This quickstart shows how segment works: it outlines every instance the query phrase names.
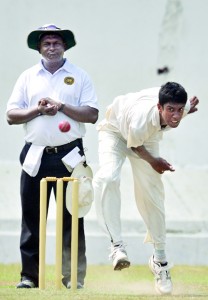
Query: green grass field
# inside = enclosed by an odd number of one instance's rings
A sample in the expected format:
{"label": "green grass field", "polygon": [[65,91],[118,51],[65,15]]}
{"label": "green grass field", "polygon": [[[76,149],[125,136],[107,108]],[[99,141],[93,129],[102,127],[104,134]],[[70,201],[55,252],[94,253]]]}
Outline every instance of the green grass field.
{"label": "green grass field", "polygon": [[147,266],[132,266],[128,269],[121,271],[113,271],[111,266],[101,265],[97,266],[89,265],[84,289],[73,292],[63,287],[62,289],[57,291],[54,286],[54,266],[47,266],[46,285],[46,289],[41,291],[38,289],[16,289],[15,287],[19,279],[20,265],[6,265],[0,264],[0,300],[14,300],[18,299],[27,300],[62,300],[67,299],[72,300],[100,300],[104,299],[113,300],[128,300],[133,299],[138,300],[143,299],[147,300],[152,299],[162,299],[160,298],[176,300],[186,299],[203,300],[208,299],[208,267],[176,266],[171,271],[174,286],[174,290],[172,296],[158,296],[154,289],[154,283],[153,276],[150,272]]}

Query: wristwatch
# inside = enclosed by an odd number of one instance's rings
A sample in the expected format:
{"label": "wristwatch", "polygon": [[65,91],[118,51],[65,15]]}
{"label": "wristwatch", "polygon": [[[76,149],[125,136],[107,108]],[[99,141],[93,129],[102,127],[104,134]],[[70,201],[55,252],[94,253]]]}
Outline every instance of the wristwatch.
{"label": "wristwatch", "polygon": [[59,107],[58,111],[63,111],[65,104],[66,103],[61,102],[60,109]]}

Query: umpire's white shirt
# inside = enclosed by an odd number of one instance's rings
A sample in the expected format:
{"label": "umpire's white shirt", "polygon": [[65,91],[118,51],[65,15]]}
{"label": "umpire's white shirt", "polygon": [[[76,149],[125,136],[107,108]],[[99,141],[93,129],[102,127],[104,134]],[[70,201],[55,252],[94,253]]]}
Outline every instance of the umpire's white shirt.
{"label": "umpire's white shirt", "polygon": [[[94,108],[98,108],[97,99],[93,85],[87,73],[80,68],[72,64],[66,59],[64,65],[53,74],[52,74],[46,70],[41,62],[25,71],[21,74],[16,83],[7,105],[7,111],[14,109],[25,109],[37,106],[40,99],[48,97],[66,104],[77,106],[89,106]],[[34,161],[33,166],[36,162],[35,172],[28,172],[31,176],[35,176],[39,168],[40,160],[45,146],[57,146],[66,144],[78,138],[82,138],[85,134],[85,124],[75,121],[61,112],[59,112],[54,116],[41,115],[28,122],[23,125],[25,133],[24,138],[26,142],[30,142],[33,146],[29,152],[28,155],[32,154],[32,158]],[[71,125],[70,131],[63,134],[58,127],[59,121],[68,120]],[[40,153],[35,156],[35,153]]]}
{"label": "umpire's white shirt", "polygon": [[[64,103],[76,106],[88,106],[97,108],[97,100],[94,88],[88,75],[85,71],[66,60],[65,64],[53,74],[52,74],[46,70],[41,62],[21,74],[17,81],[7,105],[7,111],[18,108],[22,109],[36,107],[37,107],[39,99],[48,97]],[[25,136],[25,141],[36,145],[51,146],[59,146],[70,142],[85,135],[85,124],[73,120],[59,111],[54,117],[43,115],[38,117],[24,124]],[[58,130],[58,123],[64,120],[68,120],[71,125],[71,130],[64,134]],[[75,81],[71,84],[65,83],[67,77],[72,77]]]}

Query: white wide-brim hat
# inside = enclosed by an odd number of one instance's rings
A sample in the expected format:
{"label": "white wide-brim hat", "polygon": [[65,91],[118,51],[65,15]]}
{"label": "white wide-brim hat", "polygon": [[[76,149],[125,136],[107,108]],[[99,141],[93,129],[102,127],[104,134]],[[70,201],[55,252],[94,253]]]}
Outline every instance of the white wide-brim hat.
{"label": "white wide-brim hat", "polygon": [[76,45],[76,43],[74,35],[72,31],[67,29],[62,29],[58,27],[54,24],[46,24],[33,31],[28,35],[27,40],[28,47],[34,50],[38,50],[39,52],[39,44],[40,40],[44,33],[45,34],[56,34],[62,37],[66,47],[65,46],[65,51]]}
{"label": "white wide-brim hat", "polygon": [[[81,218],[85,216],[89,211],[92,205],[94,195],[92,183],[93,173],[90,167],[86,164],[82,162],[81,161],[74,169],[70,177],[77,178],[79,182],[78,190],[79,188],[78,195],[78,218]],[[73,181],[69,181],[67,186],[66,195],[66,207],[70,214],[72,214],[72,195]]]}

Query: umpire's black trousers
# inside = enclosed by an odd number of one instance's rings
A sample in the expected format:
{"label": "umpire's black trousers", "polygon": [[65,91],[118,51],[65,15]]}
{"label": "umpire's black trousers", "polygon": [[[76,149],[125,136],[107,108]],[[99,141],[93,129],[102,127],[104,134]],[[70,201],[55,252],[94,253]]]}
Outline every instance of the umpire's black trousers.
{"label": "umpire's black trousers", "polygon": [[[68,149],[66,150],[62,149],[56,153],[48,153],[44,151],[40,167],[38,174],[34,177],[30,176],[22,169],[20,187],[22,211],[22,221],[20,243],[20,249],[22,261],[22,266],[21,277],[26,276],[32,280],[38,287],[39,259],[39,219],[40,185],[40,180],[45,177],[49,176],[56,177],[63,177],[71,175],[62,162],[61,159],[76,146],[72,142],[72,149]],[[67,183],[64,182],[63,230],[63,266],[62,270],[63,276],[63,283],[66,285],[69,280],[70,282],[71,268],[71,216],[66,208],[65,199],[65,194]],[[85,251],[86,253],[84,227],[84,219],[80,217],[79,222],[78,259],[78,281],[82,284],[84,284],[84,280],[86,273],[86,258]],[[48,186],[47,195],[48,195],[47,210],[48,212],[50,194],[52,189],[56,196],[56,182],[48,182]],[[26,143],[21,152],[20,157],[20,163],[22,164],[31,145]],[[84,154],[81,138],[75,142],[80,149],[80,153]]]}

